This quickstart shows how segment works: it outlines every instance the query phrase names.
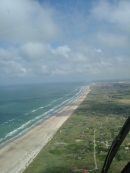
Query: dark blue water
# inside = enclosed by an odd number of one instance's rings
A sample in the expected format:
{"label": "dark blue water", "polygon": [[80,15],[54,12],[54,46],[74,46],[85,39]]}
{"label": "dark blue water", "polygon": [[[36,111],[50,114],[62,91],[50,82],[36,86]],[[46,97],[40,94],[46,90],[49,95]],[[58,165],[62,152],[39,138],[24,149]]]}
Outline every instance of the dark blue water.
{"label": "dark blue water", "polygon": [[48,84],[36,85],[20,86],[16,86],[0,87],[0,145],[4,144],[8,141],[22,134],[37,124],[49,117],[52,116],[58,111],[77,97],[84,91],[84,86],[87,84],[79,83],[69,83],[67,84]]}

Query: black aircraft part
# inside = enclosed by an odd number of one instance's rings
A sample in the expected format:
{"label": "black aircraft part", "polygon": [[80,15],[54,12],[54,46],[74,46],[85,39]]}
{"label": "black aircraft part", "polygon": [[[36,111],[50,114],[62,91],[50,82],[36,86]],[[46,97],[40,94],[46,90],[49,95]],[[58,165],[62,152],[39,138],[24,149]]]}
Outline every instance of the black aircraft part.
{"label": "black aircraft part", "polygon": [[[115,155],[123,141],[130,130],[130,116],[129,116],[122,128],[119,133],[114,140],[110,148],[105,160],[101,173],[107,173],[111,163]],[[123,173],[125,173],[124,171]]]}
{"label": "black aircraft part", "polygon": [[130,162],[128,162],[128,163],[122,171],[121,173],[130,173]]}

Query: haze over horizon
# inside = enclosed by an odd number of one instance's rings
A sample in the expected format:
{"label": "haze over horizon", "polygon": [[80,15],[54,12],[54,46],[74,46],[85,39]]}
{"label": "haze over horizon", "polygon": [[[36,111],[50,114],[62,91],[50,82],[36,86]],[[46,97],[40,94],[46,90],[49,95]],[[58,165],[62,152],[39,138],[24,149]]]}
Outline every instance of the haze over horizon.
{"label": "haze over horizon", "polygon": [[128,79],[130,75],[130,32],[130,1],[128,0],[83,0],[15,0],[0,0],[0,80],[0,84],[11,84],[48,82],[79,81],[99,80],[106,79]]}

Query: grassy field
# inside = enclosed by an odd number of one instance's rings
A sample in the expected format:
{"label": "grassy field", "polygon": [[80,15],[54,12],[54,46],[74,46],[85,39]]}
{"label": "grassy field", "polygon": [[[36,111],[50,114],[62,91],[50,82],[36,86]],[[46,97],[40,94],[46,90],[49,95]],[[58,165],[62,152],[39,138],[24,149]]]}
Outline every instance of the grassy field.
{"label": "grassy field", "polygon": [[[71,167],[78,167],[80,173],[82,169],[89,170],[89,172],[100,173],[107,153],[112,142],[115,137],[128,117],[130,110],[130,83],[110,83],[100,84],[100,83],[91,87],[91,91],[86,98],[78,108],[73,114],[63,125],[54,136],[50,142],[45,146],[34,160],[24,172],[25,173],[71,173]],[[111,166],[109,173],[118,173],[122,170],[125,165],[129,160],[130,156],[130,134],[128,134],[115,157]]]}

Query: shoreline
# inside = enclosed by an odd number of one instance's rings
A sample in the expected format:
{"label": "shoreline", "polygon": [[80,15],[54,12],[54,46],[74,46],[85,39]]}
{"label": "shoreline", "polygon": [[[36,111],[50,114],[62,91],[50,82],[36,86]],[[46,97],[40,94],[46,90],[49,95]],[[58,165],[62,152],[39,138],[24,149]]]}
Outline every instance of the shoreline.
{"label": "shoreline", "polygon": [[50,141],[53,136],[62,125],[74,111],[79,105],[86,97],[90,90],[88,85],[86,88],[85,86],[85,91],[77,98],[66,106],[61,110],[51,117],[50,117],[44,121],[38,124],[33,128],[25,133],[21,136],[14,140],[10,142],[0,149],[0,165],[2,173],[6,173],[8,172],[12,173],[16,172],[19,173],[24,171],[25,169],[32,161],[44,146]]}
{"label": "shoreline", "polygon": [[[57,111],[51,115],[46,117],[41,120],[37,122],[29,128],[27,129],[23,132],[22,132],[16,136],[14,137],[13,137],[7,141],[1,144],[0,145],[0,150],[8,145],[12,142],[20,138],[31,130],[35,128],[37,126],[38,126],[47,120],[54,116],[55,116],[67,106],[73,102],[75,100],[81,96],[84,92],[84,91],[79,95],[77,96],[64,106],[62,107]],[[86,88],[85,86],[84,88]]]}

